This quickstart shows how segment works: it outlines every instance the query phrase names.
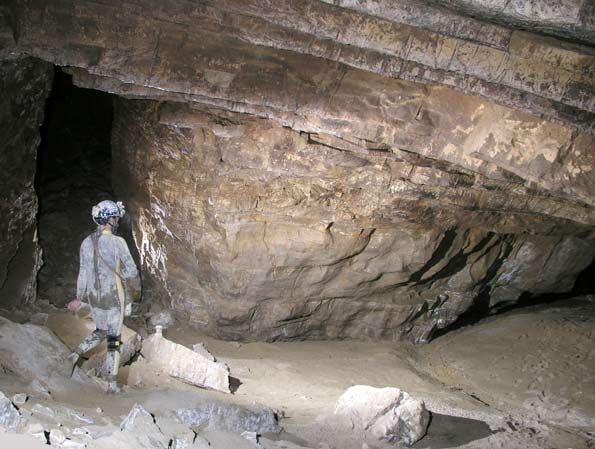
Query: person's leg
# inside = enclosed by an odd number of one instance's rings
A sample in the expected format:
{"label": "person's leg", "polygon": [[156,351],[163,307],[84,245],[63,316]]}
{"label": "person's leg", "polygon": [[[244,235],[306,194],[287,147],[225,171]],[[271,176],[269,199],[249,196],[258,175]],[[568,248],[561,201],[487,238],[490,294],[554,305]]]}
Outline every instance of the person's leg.
{"label": "person's leg", "polygon": [[116,393],[121,390],[117,384],[117,376],[119,368],[120,358],[120,348],[121,342],[120,338],[121,324],[120,310],[115,308],[108,311],[107,334],[107,351],[104,370],[107,374],[108,388],[108,393]]}
{"label": "person's leg", "polygon": [[107,319],[106,311],[95,308],[92,311],[92,316],[96,326],[96,329],[84,339],[72,353],[68,356],[68,360],[72,365],[71,375],[73,373],[78,361],[83,354],[91,350],[97,346],[106,338],[107,332],[107,327],[106,323]]}
{"label": "person's leg", "polygon": [[84,353],[88,352],[97,346],[105,339],[107,334],[105,330],[96,329],[84,339],[74,351],[79,354],[79,356],[84,354]]}

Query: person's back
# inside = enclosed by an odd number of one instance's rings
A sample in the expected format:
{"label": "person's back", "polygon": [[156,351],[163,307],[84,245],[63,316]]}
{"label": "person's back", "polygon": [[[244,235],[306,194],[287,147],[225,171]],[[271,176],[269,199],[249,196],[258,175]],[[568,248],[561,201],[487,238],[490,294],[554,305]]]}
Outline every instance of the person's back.
{"label": "person's back", "polygon": [[80,250],[80,267],[77,285],[77,298],[95,308],[107,309],[120,307],[117,282],[118,275],[123,279],[134,278],[138,276],[138,271],[125,240],[121,237],[113,235],[109,229],[91,234],[83,240]]}

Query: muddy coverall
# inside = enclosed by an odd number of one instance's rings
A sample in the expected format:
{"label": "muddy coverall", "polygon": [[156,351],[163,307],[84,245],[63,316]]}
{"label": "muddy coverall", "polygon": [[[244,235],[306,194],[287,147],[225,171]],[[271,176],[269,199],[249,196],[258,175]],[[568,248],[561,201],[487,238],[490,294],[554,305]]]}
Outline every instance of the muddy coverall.
{"label": "muddy coverall", "polygon": [[89,304],[96,329],[77,347],[76,352],[81,355],[98,345],[107,337],[108,343],[108,349],[104,369],[108,376],[114,376],[118,373],[119,361],[119,340],[124,314],[126,300],[123,287],[124,280],[138,277],[138,271],[124,238],[113,235],[108,229],[100,232],[96,232],[85,238],[80,247],[80,267],[77,285],[77,297],[81,302]]}

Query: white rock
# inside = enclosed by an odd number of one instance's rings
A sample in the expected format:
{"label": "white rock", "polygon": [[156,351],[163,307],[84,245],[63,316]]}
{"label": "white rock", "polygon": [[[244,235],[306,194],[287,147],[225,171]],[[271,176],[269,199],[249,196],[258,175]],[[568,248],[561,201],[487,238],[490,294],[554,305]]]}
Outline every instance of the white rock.
{"label": "white rock", "polygon": [[63,432],[59,429],[51,429],[50,432],[50,444],[53,445],[59,446],[60,445],[65,441],[66,441],[66,437]]}
{"label": "white rock", "polygon": [[55,418],[55,414],[54,410],[48,407],[38,403],[33,406],[31,410],[33,414],[38,414],[43,415],[50,418]]}
{"label": "white rock", "polygon": [[37,440],[43,443],[47,443],[47,439],[43,425],[40,423],[32,423],[27,426],[25,433],[30,435],[33,437]]}
{"label": "white rock", "polygon": [[281,429],[279,425],[277,416],[273,410],[267,407],[259,406],[241,406],[220,401],[203,401],[192,408],[175,410],[176,415],[182,423],[194,429],[198,428],[212,430],[232,432],[239,434],[245,431],[254,432],[261,434],[266,433],[278,433]]}
{"label": "white rock", "polygon": [[142,354],[149,363],[172,376],[194,385],[229,393],[229,369],[226,364],[214,362],[194,351],[173,342],[159,335],[153,334],[143,342]]}
{"label": "white rock", "polygon": [[44,432],[44,428],[42,424],[38,422],[33,422],[35,423],[30,423],[26,428],[25,433],[30,434]]}
{"label": "white rock", "polygon": [[152,415],[139,404],[135,404],[125,419],[121,423],[120,428],[123,432],[127,432],[133,435],[138,443],[142,446],[154,449],[168,448],[169,444],[170,438],[163,434],[160,429],[156,424]]}
{"label": "white rock", "polygon": [[119,428],[123,431],[133,431],[140,426],[144,426],[147,425],[151,426],[155,424],[153,416],[139,404],[135,404],[125,419],[121,423]]}
{"label": "white rock", "polygon": [[155,417],[155,422],[163,434],[172,441],[172,449],[186,449],[191,447],[196,435],[190,428],[180,422],[179,420],[165,417]]}
{"label": "white rock", "polygon": [[28,397],[26,394],[22,393],[17,393],[12,397],[12,401],[16,406],[20,406],[26,403]]}
{"label": "white rock", "polygon": [[258,445],[259,441],[259,434],[255,432],[249,431],[245,431],[241,433],[241,435],[242,437],[252,442],[256,445]]}
{"label": "white rock", "polygon": [[193,351],[201,355],[207,359],[216,362],[216,360],[214,356],[207,350],[203,343],[198,343],[193,345]]}
{"label": "white rock", "polygon": [[335,415],[350,421],[354,430],[363,432],[366,439],[372,444],[380,440],[392,443],[400,442],[409,445],[413,444],[425,435],[429,422],[429,414],[423,402],[412,398],[409,394],[396,388],[377,388],[359,385],[349,388],[337,401],[335,409]]}
{"label": "white rock", "polygon": [[162,326],[163,329],[166,329],[170,327],[174,324],[175,320],[170,310],[165,310],[152,315],[149,319],[149,324],[154,327],[158,326]]}
{"label": "white rock", "polygon": [[15,407],[11,401],[0,391],[0,426],[7,430],[12,432],[16,431],[16,430],[21,418],[19,411]]}

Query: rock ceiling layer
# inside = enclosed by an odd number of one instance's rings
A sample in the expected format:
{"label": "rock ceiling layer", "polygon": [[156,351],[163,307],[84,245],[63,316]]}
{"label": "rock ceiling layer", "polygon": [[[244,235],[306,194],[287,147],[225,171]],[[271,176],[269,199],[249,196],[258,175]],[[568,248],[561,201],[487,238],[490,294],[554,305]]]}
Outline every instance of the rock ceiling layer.
{"label": "rock ceiling layer", "polygon": [[[180,80],[193,85],[197,77],[213,83],[223,90],[234,75],[225,58],[236,53],[235,64],[269,60],[273,65],[289,51],[297,55],[309,55],[392,78],[445,85],[465,93],[476,95],[565,124],[572,124],[582,130],[592,130],[595,114],[594,85],[595,59],[592,47],[576,45],[502,27],[439,9],[430,9],[425,3],[409,1],[343,2],[348,9],[320,1],[286,0],[277,2],[232,0],[195,2],[175,0],[160,1],[138,0],[133,2],[62,1],[17,1],[5,21],[12,25],[5,31],[6,41],[12,36],[17,41],[14,50],[27,52],[59,64],[86,68],[92,74],[111,77],[129,84],[194,94],[194,86],[180,85]],[[588,24],[594,18],[578,16],[574,25],[588,34],[593,31]],[[165,73],[162,69],[173,60],[179,65],[185,63],[192,72],[175,70]],[[291,75],[290,67],[279,67],[278,80]],[[222,80],[215,74],[207,75],[204,70],[219,70]],[[478,9],[478,2],[459,2]],[[303,56],[301,64],[310,64],[309,58]],[[570,18],[560,17],[560,27]],[[487,12],[494,9],[484,5]]]}
{"label": "rock ceiling layer", "polygon": [[[522,295],[569,290],[576,276],[594,257],[595,149],[595,62],[591,9],[578,0],[561,16],[563,2],[551,2],[546,15],[536,15],[531,3],[512,2],[496,23],[486,22],[502,6],[496,2],[446,1],[427,3],[408,1],[239,1],[60,1],[20,1],[3,10],[5,19],[0,32],[4,59],[30,55],[68,68],[78,85],[119,94],[113,136],[116,177],[137,223],[136,238],[148,276],[176,309],[211,333],[227,338],[357,337],[362,335],[393,338],[409,333],[417,340],[426,340],[435,327],[445,327],[475,303],[489,308],[516,301]],[[545,37],[514,28],[521,26],[549,34]]]}

